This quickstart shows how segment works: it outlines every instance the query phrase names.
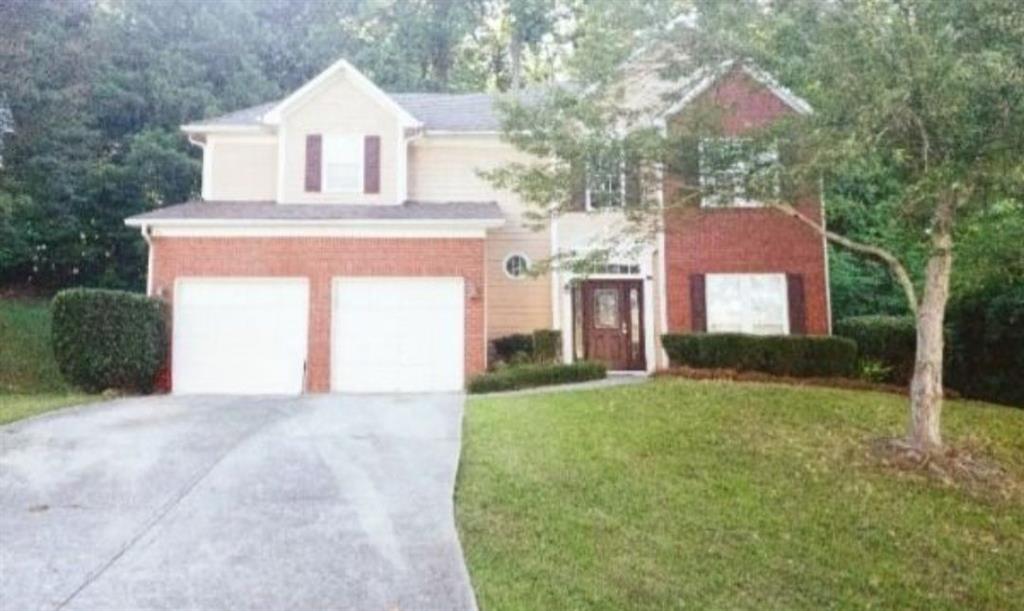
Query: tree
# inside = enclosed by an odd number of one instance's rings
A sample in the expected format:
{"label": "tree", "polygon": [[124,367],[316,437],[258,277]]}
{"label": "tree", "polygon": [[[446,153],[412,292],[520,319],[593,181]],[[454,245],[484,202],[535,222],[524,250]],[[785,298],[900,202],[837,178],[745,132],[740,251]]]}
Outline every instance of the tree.
{"label": "tree", "polygon": [[[943,324],[953,271],[954,249],[963,229],[972,228],[1002,202],[1020,197],[1024,181],[1024,24],[1014,0],[981,0],[965,3],[931,0],[824,1],[800,0],[772,3],[749,0],[735,3],[701,2],[695,24],[647,34],[641,54],[673,56],[656,77],[668,81],[700,70],[713,79],[739,62],[766,70],[812,103],[815,112],[793,117],[754,133],[720,163],[727,168],[740,157],[748,161],[739,185],[752,197],[818,232],[834,244],[882,263],[895,279],[917,324],[917,354],[911,383],[907,443],[914,451],[931,452],[943,446],[940,425],[943,393]],[[506,109],[505,128],[510,141],[536,156],[537,162],[506,166],[491,174],[493,181],[517,191],[536,208],[536,219],[566,210],[582,170],[603,156],[630,160],[635,180],[656,187],[658,173],[642,170],[663,165],[670,174],[680,169],[672,159],[696,138],[714,134],[716,116],[695,116],[684,133],[662,133],[637,120],[647,109],[627,108],[608,83],[635,77],[636,62],[590,66],[591,82],[582,83],[583,97],[558,92],[529,108],[512,104]],[[865,169],[884,167],[887,196],[854,198],[849,202],[877,230],[858,240],[803,213],[778,196],[778,184],[807,188],[823,179],[868,193],[879,187],[878,174]],[[648,232],[662,214],[652,197],[633,199],[625,215],[633,231]],[[666,207],[691,205],[693,190],[709,197],[714,188],[690,183]],[[775,144],[790,153],[760,164],[758,153]]]}

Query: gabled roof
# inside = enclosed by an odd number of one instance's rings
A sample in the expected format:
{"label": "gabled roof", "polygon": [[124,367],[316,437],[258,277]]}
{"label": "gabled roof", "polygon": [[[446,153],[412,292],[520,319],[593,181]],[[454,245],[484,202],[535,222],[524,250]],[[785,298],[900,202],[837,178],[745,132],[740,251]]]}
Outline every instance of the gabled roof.
{"label": "gabled roof", "polygon": [[421,123],[374,84],[346,60],[340,59],[297,90],[278,103],[263,115],[262,122],[272,125],[280,123],[284,113],[329,82],[334,77],[343,73],[355,86],[393,112],[404,127],[421,127]]}
{"label": "gabled roof", "polygon": [[[442,93],[392,93],[387,96],[413,117],[427,130],[440,132],[495,133],[501,130],[501,122],[496,103],[501,94],[481,93],[453,94]],[[276,101],[247,108],[224,115],[191,123],[182,128],[188,132],[201,132],[216,128],[233,129],[258,128],[267,124],[263,117],[282,102]]]}

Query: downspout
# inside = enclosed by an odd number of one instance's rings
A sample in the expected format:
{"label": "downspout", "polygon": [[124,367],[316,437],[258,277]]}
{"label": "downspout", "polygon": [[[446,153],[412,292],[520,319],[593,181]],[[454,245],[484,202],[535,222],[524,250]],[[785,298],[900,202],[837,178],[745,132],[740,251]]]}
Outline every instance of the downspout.
{"label": "downspout", "polygon": [[152,231],[150,225],[142,225],[139,230],[147,244],[147,273],[146,296],[151,297],[153,294],[153,273],[154,249],[152,239]]}
{"label": "downspout", "polygon": [[189,133],[187,139],[189,143],[200,148],[203,152],[202,160],[201,193],[202,199],[209,200],[208,191],[210,188],[210,178],[208,169],[210,161],[207,154],[205,136],[203,140],[198,138],[193,134]]}
{"label": "downspout", "polygon": [[[824,259],[825,286],[827,325],[827,334],[831,335],[833,331],[833,321],[831,291],[830,272],[830,262],[828,244],[828,240],[823,234],[822,238]],[[826,228],[825,192],[823,179],[819,179],[819,197],[822,230]]]}

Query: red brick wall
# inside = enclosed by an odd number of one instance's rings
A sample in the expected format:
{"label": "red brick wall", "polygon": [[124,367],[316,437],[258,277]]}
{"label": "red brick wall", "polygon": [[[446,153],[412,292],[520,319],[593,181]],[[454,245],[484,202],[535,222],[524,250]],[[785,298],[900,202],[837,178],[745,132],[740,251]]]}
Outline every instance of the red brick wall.
{"label": "red brick wall", "polygon": [[[695,273],[799,273],[804,277],[806,308],[806,329],[809,334],[828,334],[827,283],[823,241],[817,233],[800,223],[773,210],[761,208],[700,208],[696,206],[674,207],[666,219],[666,289],[668,296],[668,326],[671,331],[692,331],[689,276]],[[793,111],[765,87],[738,69],[724,77],[693,104],[712,104],[719,108],[723,132],[727,135],[741,135],[746,131],[763,127]],[[793,204],[811,218],[820,219],[821,207],[817,193],[797,201]],[[673,202],[681,185],[677,177],[666,181],[666,202]]]}
{"label": "red brick wall", "polygon": [[465,368],[467,377],[485,370],[484,319],[484,241],[479,239],[317,238],[153,238],[153,291],[172,305],[175,278],[191,276],[307,277],[310,283],[309,347],[307,391],[326,392],[330,390],[331,282],[335,276],[462,276],[466,283],[465,350]]}

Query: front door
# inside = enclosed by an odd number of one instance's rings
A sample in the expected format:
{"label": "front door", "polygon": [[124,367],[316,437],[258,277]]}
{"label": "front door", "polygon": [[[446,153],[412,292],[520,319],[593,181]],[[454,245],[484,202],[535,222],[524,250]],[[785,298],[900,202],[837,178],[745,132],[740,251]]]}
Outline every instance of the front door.
{"label": "front door", "polygon": [[642,370],[646,369],[643,324],[643,288],[641,280],[596,280],[584,282],[579,293],[582,302],[582,323],[584,358],[604,362],[610,370]]}

